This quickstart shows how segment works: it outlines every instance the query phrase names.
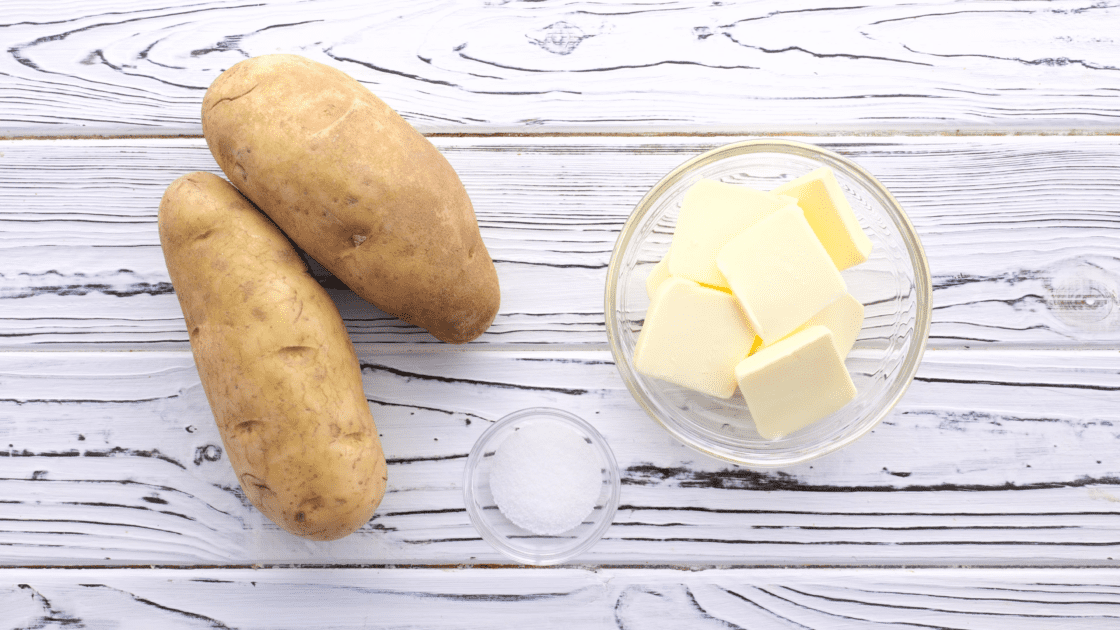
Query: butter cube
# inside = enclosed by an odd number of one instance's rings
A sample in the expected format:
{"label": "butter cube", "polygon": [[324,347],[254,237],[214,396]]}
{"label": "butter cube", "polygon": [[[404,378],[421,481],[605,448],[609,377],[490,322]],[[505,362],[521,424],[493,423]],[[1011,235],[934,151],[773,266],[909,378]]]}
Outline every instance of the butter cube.
{"label": "butter cube", "polygon": [[660,285],[652,300],[636,345],[633,359],[636,369],[644,375],[664,380],[692,390],[726,399],[733,395],[736,388],[735,367],[748,353],[755,336],[743,317],[737,302],[732,295],[680,278],[670,277]]}
{"label": "butter cube", "polygon": [[773,189],[773,193],[795,197],[807,220],[839,270],[844,270],[866,261],[872,249],[872,243],[863,231],[835,176],[829,167],[823,167]]}
{"label": "butter cube", "polygon": [[[646,281],[647,294],[651,299],[662,282],[671,277],[668,267],[668,256],[666,256],[652,269]],[[730,288],[726,286],[715,286],[702,283],[698,283],[704,287],[713,289],[730,294],[731,292]]]}
{"label": "butter cube", "polygon": [[646,283],[647,294],[651,300],[662,282],[670,277],[668,265],[668,258],[664,257],[654,267],[647,278]]}
{"label": "butter cube", "polygon": [[672,276],[684,278],[708,285],[724,287],[729,286],[716,267],[716,257],[721,248],[734,237],[778,209],[796,203],[795,199],[749,188],[710,180],[701,180],[691,187],[685,194],[669,254],[669,268]]}
{"label": "butter cube", "polygon": [[830,331],[823,326],[814,326],[795,334],[759,351],[738,364],[735,370],[736,379],[759,432],[766,439],[777,439],[807,426],[841,409],[856,396],[856,389],[838,353]]}
{"label": "butter cube", "polygon": [[774,343],[792,332],[817,313],[847,292],[845,282],[806,220],[799,206],[789,206],[775,212],[730,241],[720,252],[717,259],[718,269],[727,280],[732,292],[741,304],[749,324],[766,345]]}
{"label": "butter cube", "polygon": [[[795,334],[813,326],[824,326],[832,332],[837,351],[842,359],[848,355],[860,333],[864,318],[864,306],[850,294],[846,294],[823,309],[790,334]],[[752,347],[751,355],[763,346],[758,347]]]}

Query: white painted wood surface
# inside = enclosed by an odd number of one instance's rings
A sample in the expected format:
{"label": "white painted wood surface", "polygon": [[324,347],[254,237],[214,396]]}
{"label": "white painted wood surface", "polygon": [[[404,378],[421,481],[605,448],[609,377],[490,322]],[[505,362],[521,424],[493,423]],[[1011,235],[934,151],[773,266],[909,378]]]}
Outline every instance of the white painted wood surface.
{"label": "white painted wood surface", "polygon": [[111,628],[145,630],[152,628],[229,628],[272,630],[276,628],[392,629],[500,627],[546,629],[722,628],[781,629],[828,628],[875,630],[911,628],[950,628],[978,630],[1078,628],[1109,629],[1120,623],[1120,581],[1113,570],[925,570],[747,569],[688,571],[660,569],[495,569],[361,569],[105,570],[101,569],[0,571],[0,605],[14,628]]}
{"label": "white painted wood surface", "polygon": [[[934,308],[930,347],[1115,347],[1120,340],[1120,222],[1116,199],[1120,197],[1120,144],[1115,137],[948,138],[942,137],[802,138],[851,157],[885,183],[908,212],[927,250],[934,281]],[[187,348],[186,333],[159,248],[155,214],[165,186],[192,169],[220,172],[201,139],[138,139],[134,140],[17,140],[0,142],[0,249],[8,263],[0,272],[0,347],[15,349]],[[622,224],[642,196],[659,178],[685,160],[736,138],[498,138],[435,138],[461,176],[475,206],[485,241],[496,261],[503,290],[502,307],[493,327],[470,347],[553,344],[606,348],[602,294],[610,255]],[[431,336],[374,310],[336,282],[329,284],[357,344],[394,345],[438,344]]]}
{"label": "white painted wood surface", "polygon": [[369,526],[339,542],[311,543],[283,533],[246,504],[223,452],[189,353],[0,353],[0,375],[6,391],[0,413],[19,422],[0,425],[0,540],[6,565],[437,564],[445,565],[505,563],[475,532],[464,512],[461,479],[467,452],[491,421],[533,405],[563,408],[589,420],[607,437],[623,471],[622,505],[603,541],[578,561],[603,564],[760,565],[1113,565],[1120,543],[1120,460],[1114,447],[1119,420],[1120,354],[1114,351],[930,351],[911,390],[896,411],[869,436],[831,457],[778,471],[752,471],[709,459],[674,443],[631,399],[606,351],[504,351],[362,354],[365,383],[389,463],[388,494]]}
{"label": "white painted wood surface", "polygon": [[[900,3],[643,1],[322,2],[205,0],[184,5],[143,0],[1,1],[0,9],[0,221],[0,628],[552,627],[673,628],[1120,628],[1116,553],[1120,550],[1120,366],[1120,4],[1088,0]],[[503,282],[503,311],[481,340],[455,350],[362,304],[321,271],[359,349],[366,388],[390,462],[389,494],[371,524],[342,542],[312,543],[283,534],[245,502],[220,447],[158,246],[156,208],[165,185],[188,170],[218,171],[198,134],[201,94],[219,71],[248,56],[272,52],[301,53],[352,73],[429,135],[463,177]],[[753,471],[703,457],[674,442],[635,405],[614,368],[603,329],[603,281],[618,229],[647,188],[685,159],[745,135],[789,135],[845,154],[883,180],[907,210],[929,254],[935,286],[931,348],[902,404],[873,433],[839,454],[781,471]],[[623,469],[622,507],[602,542],[568,568],[516,569],[479,539],[463,509],[460,480],[466,452],[491,421],[536,404],[566,408],[592,421],[606,435]]]}
{"label": "white painted wood surface", "polygon": [[318,2],[213,0],[185,4],[148,0],[88,0],[81,2],[5,0],[0,18],[0,77],[0,136],[99,134],[198,134],[201,94],[218,73],[246,57],[278,52],[298,53],[337,66],[357,77],[425,132],[553,131],[770,133],[775,132],[992,131],[1106,132],[1117,129],[1120,107],[1120,8],[1115,3],[1084,0],[869,2],[856,4],[834,0],[727,2],[705,0],[557,1],[327,0]]}

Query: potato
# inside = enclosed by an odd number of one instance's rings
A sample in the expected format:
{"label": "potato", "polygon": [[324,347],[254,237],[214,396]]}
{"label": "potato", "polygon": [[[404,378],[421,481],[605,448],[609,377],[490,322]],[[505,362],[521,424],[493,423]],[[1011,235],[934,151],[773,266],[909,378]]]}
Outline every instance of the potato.
{"label": "potato", "polygon": [[344,72],[299,56],[278,54],[252,58],[234,65],[214,81],[203,98],[202,123],[207,144],[226,176],[299,246],[365,300],[407,322],[421,326],[443,342],[462,343],[474,339],[490,326],[499,309],[500,295],[496,270],[480,235],[473,207],[457,174],[434,146],[380,99]]}
{"label": "potato", "polygon": [[331,540],[345,536],[369,521],[385,492],[386,464],[377,431],[363,390],[360,367],[340,315],[324,289],[308,273],[301,258],[279,230],[221,177],[198,171],[179,178],[168,187],[159,207],[159,234],[169,273],[185,317],[194,358],[229,459],[246,496],[261,512],[286,531],[312,540]]}

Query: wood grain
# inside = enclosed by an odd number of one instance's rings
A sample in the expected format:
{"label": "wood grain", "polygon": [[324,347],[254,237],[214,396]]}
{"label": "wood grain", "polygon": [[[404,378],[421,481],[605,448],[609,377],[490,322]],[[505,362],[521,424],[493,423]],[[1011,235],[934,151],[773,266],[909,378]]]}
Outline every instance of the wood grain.
{"label": "wood grain", "polygon": [[159,134],[200,134],[199,111],[203,91],[220,72],[246,57],[278,52],[302,54],[352,73],[424,132],[724,132],[971,132],[1043,131],[1116,132],[1120,118],[1120,61],[1115,30],[1120,6],[1091,0],[999,2],[937,0],[913,3],[873,2],[857,6],[833,1],[724,3],[701,0],[597,2],[472,2],[332,0],[321,2],[215,0],[184,5],[153,0],[97,0],[77,4],[9,0],[0,21],[0,77],[0,136]]}
{"label": "wood grain", "polygon": [[650,628],[756,628],[762,630],[818,628],[873,630],[908,628],[1002,629],[1012,626],[1026,630],[1057,628],[1102,629],[1115,627],[1120,616],[1120,585],[1113,570],[902,570],[711,569],[702,571],[613,569],[502,570],[278,569],[32,570],[0,570],[0,601],[8,628],[209,628],[270,629],[278,627],[392,629],[501,627],[619,629]]}
{"label": "wood grain", "polygon": [[[877,176],[905,207],[925,246],[934,279],[934,305],[930,347],[1113,348],[1120,339],[1120,231],[1114,200],[1120,193],[1120,141],[1107,137],[925,138],[848,138],[806,138],[848,156]],[[0,141],[0,248],[6,264],[0,275],[0,347],[59,349],[96,348],[187,348],[186,332],[158,244],[156,212],[164,187],[185,171],[218,169],[201,140],[191,139]],[[435,138],[436,143],[460,174],[474,202],[485,242],[495,258],[503,291],[501,309],[493,327],[470,347],[566,345],[605,349],[603,294],[606,271],[619,230],[638,201],[660,177],[688,158],[737,138]],[[357,343],[380,347],[437,344],[430,335],[371,308],[319,269]]]}
{"label": "wood grain", "polygon": [[[141,0],[5,1],[0,20],[0,137],[125,136],[114,140],[0,141],[0,617],[0,628],[897,628],[1114,628],[1120,625],[1120,459],[1113,448],[1120,436],[1120,243],[1115,200],[1120,196],[1120,64],[1115,30],[1120,4],[1090,0],[874,3],[672,0],[511,2],[212,0],[181,4]],[[376,517],[355,536],[328,544],[289,537],[251,508],[235,482],[201,389],[156,235],[156,207],[165,185],[189,170],[218,171],[199,136],[203,90],[222,70],[247,57],[274,52],[304,54],[350,72],[432,138],[464,178],[503,282],[503,311],[484,338],[457,352],[363,304],[319,268],[361,351],[365,386],[390,461],[390,491]],[[929,254],[935,288],[931,347],[906,398],[875,431],[837,455],[778,471],[749,470],[707,458],[676,443],[638,408],[620,380],[605,343],[602,285],[618,230],[646,189],[683,160],[746,134],[799,136],[852,158],[885,182],[909,213]],[[571,567],[530,570],[511,567],[479,537],[463,510],[461,476],[468,449],[495,419],[537,404],[564,408],[590,420],[606,435],[623,469],[622,505],[604,539]]]}
{"label": "wood grain", "polygon": [[536,405],[563,408],[591,421],[607,437],[623,472],[621,506],[603,541],[577,562],[612,564],[785,565],[789,563],[819,565],[1114,565],[1120,546],[1120,459],[1114,447],[1119,425],[1120,355],[1113,351],[936,351],[928,353],[914,384],[897,409],[871,434],[841,452],[810,463],[769,472],[736,467],[685,449],[642,412],[625,388],[607,352],[504,351],[499,352],[362,354],[364,380],[389,464],[388,493],[373,520],[355,535],[331,543],[314,543],[287,535],[250,508],[227,462],[190,354],[175,352],[107,353],[0,353],[0,468],[0,546],[8,566],[293,563],[483,564],[508,562],[478,537],[463,508],[461,478],[468,451],[490,423],[511,412]]}

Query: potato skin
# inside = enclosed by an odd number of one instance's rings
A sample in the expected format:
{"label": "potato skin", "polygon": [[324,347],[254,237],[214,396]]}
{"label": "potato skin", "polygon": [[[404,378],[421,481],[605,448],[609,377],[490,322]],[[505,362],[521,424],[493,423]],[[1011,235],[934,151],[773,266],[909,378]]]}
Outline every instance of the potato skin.
{"label": "potato skin", "polygon": [[421,326],[442,341],[460,344],[474,339],[489,327],[499,310],[500,294],[496,270],[480,235],[473,207],[457,174],[434,146],[380,99],[344,72],[299,56],[278,54],[256,57],[236,64],[213,81],[203,99],[202,124],[208,147],[231,182],[273,220],[292,240],[365,300],[407,322]]}
{"label": "potato skin", "polygon": [[229,459],[247,498],[269,519],[290,533],[314,540],[333,540],[349,534],[369,521],[385,492],[386,462],[362,386],[360,367],[340,315],[324,289],[307,273],[306,266],[280,231],[220,176],[196,171],[179,178],[168,187],[159,207],[159,234],[169,273],[185,318],[194,357]]}

